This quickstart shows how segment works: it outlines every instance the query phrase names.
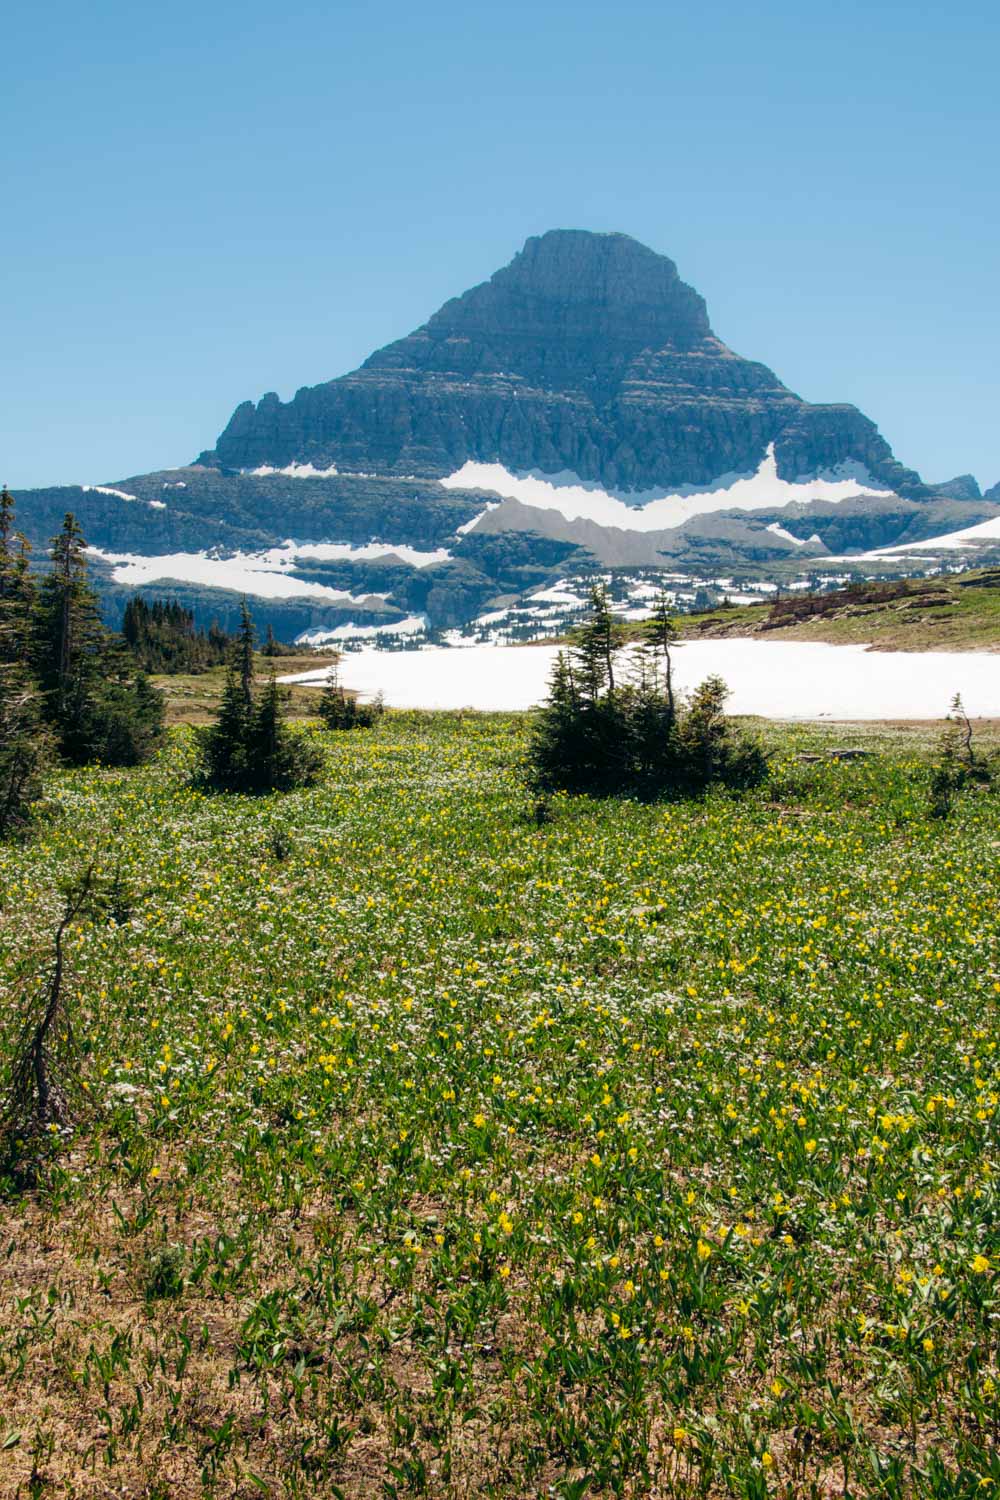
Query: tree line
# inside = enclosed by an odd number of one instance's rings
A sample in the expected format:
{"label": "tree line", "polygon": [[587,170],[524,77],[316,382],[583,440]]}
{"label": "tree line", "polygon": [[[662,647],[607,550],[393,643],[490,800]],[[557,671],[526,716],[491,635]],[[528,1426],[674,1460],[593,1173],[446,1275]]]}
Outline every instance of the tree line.
{"label": "tree line", "polygon": [[86,544],[76,518],[69,512],[50,546],[48,571],[40,579],[30,568],[30,546],[16,528],[15,501],[5,486],[0,494],[0,837],[24,827],[32,802],[38,798],[43,767],[53,758],[73,766],[96,762],[119,766],[137,765],[153,754],[164,733],[163,699],[141,670],[137,670],[122,638],[109,631],[101,621],[96,596],[87,578]]}

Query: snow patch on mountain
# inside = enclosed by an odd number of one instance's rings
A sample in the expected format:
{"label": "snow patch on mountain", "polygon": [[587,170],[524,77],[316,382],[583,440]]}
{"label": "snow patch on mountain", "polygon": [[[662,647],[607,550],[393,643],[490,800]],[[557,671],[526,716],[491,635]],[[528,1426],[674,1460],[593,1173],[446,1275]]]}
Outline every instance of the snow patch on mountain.
{"label": "snow patch on mountain", "polygon": [[88,548],[91,555],[110,565],[113,581],[135,588],[172,582],[206,586],[270,599],[311,598],[342,606],[363,604],[374,595],[360,596],[292,576],[282,566],[267,562],[266,556],[237,553],[227,558],[212,556],[207,553],[177,553],[151,557],[125,553],[110,553],[97,548]]}
{"label": "snow patch on mountain", "polygon": [[898,544],[892,547],[879,549],[867,556],[885,556],[905,552],[942,549],[949,550],[975,546],[993,541],[1000,542],[1000,516],[991,518],[972,526],[955,532],[909,544]]}
{"label": "snow patch on mountain", "polygon": [[295,478],[328,478],[337,476],[339,472],[334,464],[325,469],[316,468],[313,464],[294,462],[282,467],[276,467],[269,465],[263,465],[247,471],[251,477],[266,477],[278,475]]}
{"label": "snow patch on mountain", "polygon": [[161,500],[144,500],[134,494],[109,486],[85,485],[79,487],[85,492],[97,493],[121,499],[126,502],[144,504],[151,508],[158,509],[166,509],[165,503]]}
{"label": "snow patch on mountain", "polygon": [[[683,485],[679,491],[611,492],[568,471],[548,476],[537,472],[515,474],[498,463],[467,462],[458,470],[439,481],[445,488],[489,490],[537,509],[555,510],[567,520],[587,520],[605,527],[644,532],[674,528],[697,516],[717,511],[770,509],[820,500],[835,503],[862,495],[883,498],[894,492],[877,487],[866,467],[852,460],[816,477],[789,481],[779,477],[773,444],[769,446],[755,473],[721,476],[709,490]],[[481,516],[461,529],[473,531]]]}
{"label": "snow patch on mountain", "polygon": [[[296,639],[296,644],[320,645],[335,641],[346,641],[384,636],[413,636],[425,632],[427,627],[427,617],[421,614],[408,617],[402,620],[381,625],[364,626],[349,622],[331,629],[314,628],[300,634]],[[282,681],[299,680],[294,678],[286,678]]]}
{"label": "snow patch on mountain", "polygon": [[139,497],[134,494],[112,487],[95,485],[84,485],[80,487],[85,492],[98,493],[118,498],[130,502],[138,501]]}
{"label": "snow patch on mountain", "polygon": [[374,541],[366,544],[334,543],[298,543],[288,539],[281,547],[276,547],[260,554],[261,562],[280,567],[293,567],[297,560],[331,561],[342,560],[357,562],[377,560],[395,557],[405,564],[420,569],[448,561],[452,555],[449,549],[422,550],[408,545]]}
{"label": "snow patch on mountain", "polygon": [[780,525],[781,524],[776,522],[768,525],[765,529],[769,532],[791,543],[797,547],[806,545],[805,541],[796,537]]}

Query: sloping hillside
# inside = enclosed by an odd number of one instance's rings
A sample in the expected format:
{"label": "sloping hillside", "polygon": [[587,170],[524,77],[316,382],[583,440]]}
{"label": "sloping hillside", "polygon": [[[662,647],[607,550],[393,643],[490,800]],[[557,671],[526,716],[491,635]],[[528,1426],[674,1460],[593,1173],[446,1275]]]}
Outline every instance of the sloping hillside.
{"label": "sloping hillside", "polygon": [[826,594],[781,596],[772,602],[739,607],[727,607],[683,617],[680,623],[685,638],[749,636],[787,640],[809,640],[843,644],[868,642],[874,650],[945,651],[1000,650],[1000,570],[994,569],[936,578],[861,583]]}

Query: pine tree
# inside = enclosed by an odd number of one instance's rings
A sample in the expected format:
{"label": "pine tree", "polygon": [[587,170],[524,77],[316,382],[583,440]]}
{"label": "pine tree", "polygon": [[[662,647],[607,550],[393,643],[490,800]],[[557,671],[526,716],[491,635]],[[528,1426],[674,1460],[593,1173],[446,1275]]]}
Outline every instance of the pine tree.
{"label": "pine tree", "polygon": [[151,755],[163,733],[163,697],[153,695],[148,683],[134,680],[123,650],[100,621],[97,599],[87,579],[86,544],[75,517],[67,512],[62,529],[52,541],[50,570],[42,583],[34,624],[31,656],[41,691],[43,715],[54,731],[59,752],[71,763],[82,764],[97,759],[112,764],[135,764]]}
{"label": "pine tree", "polygon": [[264,688],[259,695],[251,717],[248,762],[252,791],[288,790],[310,784],[316,780],[322,765],[322,758],[317,747],[290,729],[285,718],[285,702],[272,668]]}
{"label": "pine tree", "polygon": [[675,697],[670,653],[678,635],[664,600],[656,610],[628,672],[616,671],[616,660],[624,641],[620,625],[613,618],[606,590],[600,585],[592,594],[592,616],[580,632],[570,661],[560,653],[551,682],[548,700],[536,716],[529,754],[529,782],[535,790],[546,794],[556,790],[648,798],[697,794],[713,784],[742,787],[754,784],[766,774],[766,761],[758,747],[734,734],[723,710],[727,689],[720,679],[710,679],[697,690],[687,711],[680,711]]}
{"label": "pine tree", "polygon": [[38,693],[28,673],[26,660],[35,598],[34,586],[28,567],[28,545],[15,529],[15,502],[5,484],[0,492],[0,840],[26,830],[32,804],[40,798],[47,745],[39,717]]}
{"label": "pine tree", "polygon": [[655,603],[651,617],[645,623],[643,631],[643,643],[656,671],[662,660],[666,701],[671,719],[675,713],[675,700],[673,688],[673,673],[672,650],[680,641],[680,634],[670,609],[669,600],[662,594]]}
{"label": "pine tree", "polygon": [[368,704],[360,704],[355,696],[348,696],[340,683],[337,663],[330,668],[316,711],[328,730],[335,731],[374,727],[384,711],[381,694]]}
{"label": "pine tree", "polygon": [[318,748],[302,735],[295,734],[287,725],[284,700],[272,669],[261,693],[255,693],[254,626],[245,598],[242,602],[240,630],[234,642],[223,697],[215,723],[201,733],[201,777],[206,784],[218,790],[253,793],[290,789],[315,782],[323,762]]}
{"label": "pine tree", "polygon": [[42,774],[46,761],[46,740],[39,720],[37,697],[25,673],[14,664],[3,662],[0,666],[0,841],[22,832],[28,827],[32,805],[42,794]]}
{"label": "pine tree", "polygon": [[37,613],[34,649],[35,667],[43,695],[44,711],[55,732],[61,754],[78,764],[90,758],[87,711],[98,686],[103,632],[95,599],[87,584],[84,536],[73,514],[67,513],[61,531],[51,540],[51,569],[42,583]]}
{"label": "pine tree", "polygon": [[577,678],[583,695],[595,704],[606,690],[612,697],[615,692],[615,658],[625,644],[625,632],[621,622],[614,619],[606,586],[598,582],[591,590],[589,600],[591,615],[580,628],[572,655],[577,667]]}
{"label": "pine tree", "polygon": [[254,653],[255,631],[251,615],[245,595],[241,601],[240,626],[236,637],[235,654],[235,664],[241,693],[247,713],[252,710],[255,675]]}

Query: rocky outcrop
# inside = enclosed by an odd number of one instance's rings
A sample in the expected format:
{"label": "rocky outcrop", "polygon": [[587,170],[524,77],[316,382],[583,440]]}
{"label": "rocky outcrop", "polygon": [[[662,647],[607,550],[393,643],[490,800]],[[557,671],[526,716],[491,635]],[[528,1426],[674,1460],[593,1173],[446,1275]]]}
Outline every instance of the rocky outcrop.
{"label": "rocky outcrop", "polygon": [[935,495],[951,499],[963,501],[976,501],[983,498],[978,482],[972,474],[964,474],[944,482],[933,483],[929,487]]}
{"label": "rocky outcrop", "polygon": [[506,268],[443,307],[417,331],[377,352],[357,371],[316,387],[304,388],[285,404],[273,393],[238,407],[215,447],[198,462],[238,470],[302,463],[387,476],[443,477],[470,461],[499,462],[511,470],[565,471],[622,491],[709,485],[724,474],[753,472],[773,442],[780,476],[789,479],[815,475],[850,462],[864,466],[879,486],[918,497],[927,493],[916,474],[899,464],[872,422],[850,405],[810,405],[786,388],[769,368],[736,355],[713,334],[702,297],[680,279],[674,263],[624,235],[554,230],[529,242]]}

